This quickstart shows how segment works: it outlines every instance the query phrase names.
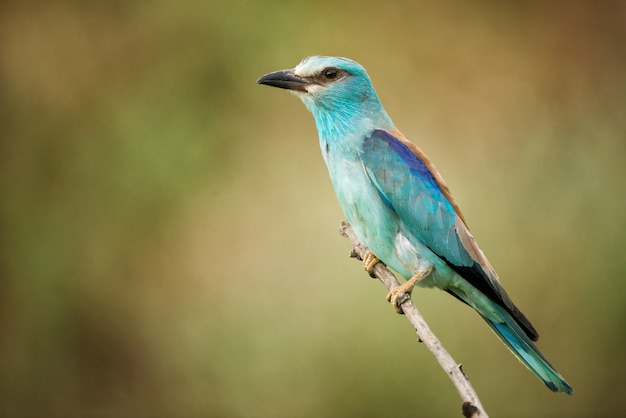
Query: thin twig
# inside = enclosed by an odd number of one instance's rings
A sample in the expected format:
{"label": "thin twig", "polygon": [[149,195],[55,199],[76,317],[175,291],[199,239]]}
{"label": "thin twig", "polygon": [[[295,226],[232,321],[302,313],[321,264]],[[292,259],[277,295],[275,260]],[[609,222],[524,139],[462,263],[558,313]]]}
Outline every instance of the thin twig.
{"label": "thin twig", "polygon": [[[443,346],[439,340],[432,332],[421,314],[415,306],[409,297],[401,305],[402,310],[407,318],[414,328],[419,338],[433,354],[443,369],[452,381],[463,401],[462,412],[466,418],[484,418],[488,417],[467,377],[463,372],[460,364],[457,364]],[[360,259],[364,257],[368,250],[359,240],[351,226],[345,221],[341,224],[340,233],[351,241],[354,247],[350,256]],[[389,290],[400,285],[393,273],[382,263],[377,263],[372,272]]]}

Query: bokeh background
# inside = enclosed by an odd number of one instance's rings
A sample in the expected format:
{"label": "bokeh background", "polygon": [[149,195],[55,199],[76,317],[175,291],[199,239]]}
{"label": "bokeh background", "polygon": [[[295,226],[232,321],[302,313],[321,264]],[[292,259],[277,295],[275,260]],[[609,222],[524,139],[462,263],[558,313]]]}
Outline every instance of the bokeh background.
{"label": "bokeh background", "polygon": [[624,414],[626,291],[626,3],[601,1],[459,2],[297,2],[232,0],[201,2],[2,2],[0,14],[0,417],[313,417],[460,416],[460,398],[425,347],[418,345],[412,328],[383,300],[387,290],[347,257],[350,245],[337,232],[342,217],[320,155],[313,120],[299,101],[283,91],[254,84],[260,74],[295,66],[305,55],[347,55],[366,66],[387,109],[398,127],[432,157],[454,192],[477,238],[513,298],[543,335],[538,346],[575,388],[574,397],[552,393],[514,359],[472,311],[441,291],[416,290],[414,300],[456,361],[461,362],[491,416],[552,417],[618,416]]}

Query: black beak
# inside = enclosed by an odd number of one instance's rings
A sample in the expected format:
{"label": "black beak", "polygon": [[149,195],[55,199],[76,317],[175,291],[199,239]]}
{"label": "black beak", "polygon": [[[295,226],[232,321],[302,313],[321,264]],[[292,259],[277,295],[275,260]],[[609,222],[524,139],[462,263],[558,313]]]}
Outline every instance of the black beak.
{"label": "black beak", "polygon": [[306,87],[312,83],[308,80],[294,74],[293,69],[283,70],[270,73],[258,78],[257,83],[285,89],[307,92]]}

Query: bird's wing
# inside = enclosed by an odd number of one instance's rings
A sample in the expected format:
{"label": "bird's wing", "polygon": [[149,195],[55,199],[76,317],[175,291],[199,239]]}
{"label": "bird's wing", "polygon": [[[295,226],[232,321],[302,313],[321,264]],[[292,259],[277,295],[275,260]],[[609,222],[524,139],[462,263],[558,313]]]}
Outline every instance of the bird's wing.
{"label": "bird's wing", "polygon": [[363,141],[361,156],[366,172],[385,200],[390,205],[410,231],[422,242],[459,274],[484,294],[510,312],[533,340],[539,336],[530,323],[512,302],[500,284],[497,275],[479,247],[469,230],[459,208],[442,178],[432,163],[419,148],[410,142],[398,131],[375,130]]}

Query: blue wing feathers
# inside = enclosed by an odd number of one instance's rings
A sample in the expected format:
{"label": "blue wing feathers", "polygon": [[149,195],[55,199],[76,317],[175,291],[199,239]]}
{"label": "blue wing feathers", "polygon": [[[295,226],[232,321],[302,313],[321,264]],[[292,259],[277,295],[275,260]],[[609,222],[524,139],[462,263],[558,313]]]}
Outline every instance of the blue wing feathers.
{"label": "blue wing feathers", "polygon": [[383,199],[398,215],[413,234],[454,270],[491,300],[506,309],[518,322],[531,340],[538,340],[538,335],[528,320],[511,302],[502,288],[490,278],[479,262],[472,257],[461,242],[456,229],[458,215],[453,206],[443,193],[433,175],[423,161],[404,143],[387,131],[375,130],[363,140],[361,158],[369,177],[374,183]]}
{"label": "blue wing feathers", "polygon": [[463,266],[472,266],[475,262],[461,244],[454,228],[457,215],[453,208],[441,191],[436,181],[424,163],[404,144],[386,131],[376,130],[363,141],[363,152],[361,156],[369,176],[373,179],[377,187],[414,235],[438,255],[456,265]]}
{"label": "blue wing feathers", "polygon": [[[424,185],[428,186],[425,190],[430,194],[433,199],[431,201],[432,207],[428,208],[430,212],[434,212],[438,207],[443,196],[432,174],[423,162],[417,158],[415,154],[404,144],[392,135],[385,131],[379,130],[375,130],[372,135],[366,141],[370,140],[373,141],[379,140],[386,144],[406,165],[409,170],[422,181]],[[391,160],[395,155],[390,154]]]}

